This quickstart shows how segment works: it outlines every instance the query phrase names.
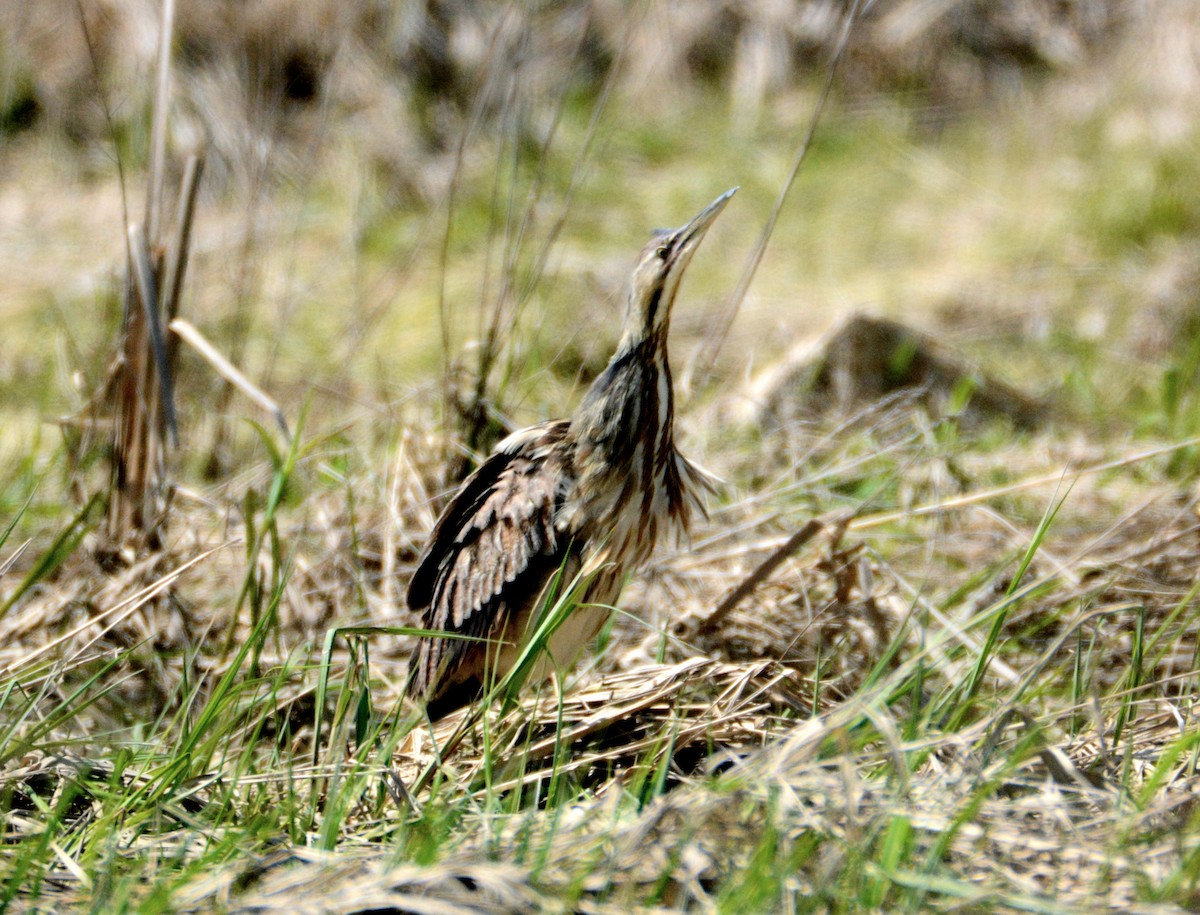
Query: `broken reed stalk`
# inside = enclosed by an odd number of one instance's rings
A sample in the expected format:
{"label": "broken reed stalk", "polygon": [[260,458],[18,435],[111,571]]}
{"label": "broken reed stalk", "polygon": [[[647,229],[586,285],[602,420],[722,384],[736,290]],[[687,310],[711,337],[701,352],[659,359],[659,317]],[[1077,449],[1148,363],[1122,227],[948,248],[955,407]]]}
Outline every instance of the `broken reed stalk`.
{"label": "broken reed stalk", "polygon": [[131,274],[125,281],[125,312],[121,349],[118,359],[118,376],[114,384],[115,412],[112,436],[112,473],[108,511],[108,529],[110,537],[119,544],[125,542],[133,530],[143,528],[145,519],[145,494],[152,489],[150,477],[156,463],[152,455],[146,406],[145,364],[148,350],[144,311],[138,307]]}
{"label": "broken reed stalk", "polygon": [[173,382],[177,351],[176,338],[167,338],[165,325],[177,314],[189,250],[196,196],[204,159],[193,154],[186,164],[174,234],[165,251],[161,245],[151,250],[144,229],[136,224],[129,226],[128,271],[125,287],[125,324],[116,386],[116,420],[113,429],[113,462],[112,495],[109,507],[109,532],[115,541],[123,542],[135,531],[143,532],[151,544],[157,540],[157,528],[165,510],[163,437],[166,432],[174,445],[178,445],[178,429],[175,415]]}
{"label": "broken reed stalk", "polygon": [[188,252],[197,185],[203,166],[199,156],[190,158],[184,176],[174,236],[164,243],[161,236],[167,124],[174,11],[174,0],[164,0],[153,113],[145,224],[129,224],[121,350],[118,357],[111,453],[112,468],[107,532],[116,544],[126,543],[135,534],[151,547],[157,547],[169,497],[165,476],[165,440],[169,433],[171,444],[179,444],[174,408],[173,383],[176,347],[167,343],[164,328],[177,312]]}

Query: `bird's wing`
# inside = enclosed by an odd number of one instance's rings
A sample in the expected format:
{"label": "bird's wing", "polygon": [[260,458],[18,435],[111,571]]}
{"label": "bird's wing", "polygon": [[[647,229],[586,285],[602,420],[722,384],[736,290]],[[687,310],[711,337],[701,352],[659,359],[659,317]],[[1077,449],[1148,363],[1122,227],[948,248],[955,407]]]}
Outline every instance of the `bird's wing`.
{"label": "bird's wing", "polygon": [[[553,524],[568,466],[563,449],[568,423],[561,421],[535,426],[510,435],[467,480],[440,517],[423,552],[406,594],[409,607],[422,615],[425,628],[479,638],[489,638],[505,606],[520,600],[527,591],[534,598],[563,558]],[[439,692],[441,676],[468,651],[487,651],[480,643],[465,639],[422,638],[413,659],[414,674],[410,689],[414,695],[429,697]]]}

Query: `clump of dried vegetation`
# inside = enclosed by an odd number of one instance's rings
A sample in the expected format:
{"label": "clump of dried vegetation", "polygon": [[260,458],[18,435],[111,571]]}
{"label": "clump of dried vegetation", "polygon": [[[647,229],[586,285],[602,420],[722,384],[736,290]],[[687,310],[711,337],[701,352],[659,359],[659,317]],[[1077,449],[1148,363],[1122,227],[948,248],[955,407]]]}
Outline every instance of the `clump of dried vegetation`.
{"label": "clump of dried vegetation", "polygon": [[[94,366],[70,331],[65,362],[95,381],[60,424],[62,444],[1,442],[0,562],[0,909],[460,912],[989,908],[1052,911],[1195,906],[1200,866],[1195,698],[1200,685],[1197,472],[1200,408],[1188,269],[1200,232],[1200,193],[1172,183],[1172,202],[1093,221],[1107,254],[1119,248],[1162,328],[1100,347],[1083,331],[1109,296],[1108,327],[1120,326],[1120,294],[1081,267],[1077,233],[1058,267],[1084,278],[1053,303],[1070,317],[1040,332],[1046,309],[1014,309],[974,274],[954,273],[928,301],[932,334],[864,318],[851,325],[888,331],[821,350],[815,384],[786,356],[752,382],[736,336],[714,364],[699,365],[709,331],[732,311],[705,302],[676,321],[683,430],[692,450],[727,483],[691,542],[664,549],[630,586],[594,657],[557,682],[463,711],[431,728],[401,697],[415,621],[401,608],[404,581],[458,468],[526,408],[522,373],[542,385],[532,412],[560,408],[607,353],[578,331],[560,350],[518,332],[543,305],[531,290],[558,281],[550,251],[576,269],[583,259],[561,235],[611,93],[632,95],[647,78],[645,44],[665,48],[652,75],[697,97],[722,85],[744,119],[795,82],[798,50],[832,52],[847,3],[654,5],[633,19],[608,2],[568,4],[524,17],[483,4],[426,3],[405,14],[367,4],[315,5],[284,29],[287,4],[181,14],[176,70],[185,127],[205,121],[216,180],[297,181],[297,150],[330,126],[307,105],[321,98],[381,144],[401,133],[388,200],[434,198],[433,230],[363,224],[352,275],[357,309],[336,336],[287,283],[303,266],[328,238],[302,244],[302,209],[233,207],[214,194],[192,233],[200,160],[180,170],[180,195],[170,194],[164,56],[149,117],[147,214],[130,233],[110,320],[119,344]],[[843,102],[873,105],[897,84],[918,84],[927,104],[915,130],[943,129],[1014,79],[1032,93],[1031,70],[1084,68],[1097,46],[1113,55],[1159,33],[1121,4],[1012,2],[878,6],[850,33]],[[115,2],[82,7],[91,46],[83,76],[60,61],[7,97],[90,131],[88,117],[68,114],[94,79],[121,86],[138,9]],[[443,338],[404,347],[386,315],[396,287],[422,291],[433,276],[425,311],[441,311]],[[236,305],[211,322],[212,344],[189,317],[183,279],[224,276]],[[370,247],[433,251],[437,266],[371,274]],[[375,337],[420,368],[404,378],[360,365]],[[304,331],[335,368],[274,359],[285,338]],[[998,376],[1061,384],[1043,401],[969,367],[981,357]],[[242,310],[257,291],[284,289],[272,328]],[[6,6],[5,18],[36,34],[49,6]],[[455,206],[486,225],[464,245],[452,245]],[[1042,86],[1047,111],[1094,85],[1086,74],[1068,90]],[[997,343],[956,354],[965,323]],[[453,270],[474,244],[487,249],[481,274]],[[1173,4],[1160,3],[1156,28],[1184,32]],[[267,180],[265,150],[278,143],[288,164]],[[1025,371],[1030,352],[1071,372]],[[981,325],[963,321],[982,299],[996,313]],[[399,320],[419,330],[438,326],[415,308]],[[479,315],[446,304],[469,287]],[[1055,268],[1015,243],[1017,264]],[[1165,103],[1153,132],[1178,130]],[[1161,154],[1152,180],[1177,181]],[[273,340],[257,347],[243,339],[252,326]],[[258,419],[244,435],[229,419]]]}

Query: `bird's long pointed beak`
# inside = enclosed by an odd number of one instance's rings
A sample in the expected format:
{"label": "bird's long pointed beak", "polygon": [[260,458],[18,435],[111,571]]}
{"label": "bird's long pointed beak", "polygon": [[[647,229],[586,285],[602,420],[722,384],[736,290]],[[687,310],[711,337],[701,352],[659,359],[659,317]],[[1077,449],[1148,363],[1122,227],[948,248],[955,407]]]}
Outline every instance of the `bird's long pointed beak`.
{"label": "bird's long pointed beak", "polygon": [[695,247],[739,188],[734,187],[720,196],[688,223],[674,233],[678,240],[674,247],[676,256]]}

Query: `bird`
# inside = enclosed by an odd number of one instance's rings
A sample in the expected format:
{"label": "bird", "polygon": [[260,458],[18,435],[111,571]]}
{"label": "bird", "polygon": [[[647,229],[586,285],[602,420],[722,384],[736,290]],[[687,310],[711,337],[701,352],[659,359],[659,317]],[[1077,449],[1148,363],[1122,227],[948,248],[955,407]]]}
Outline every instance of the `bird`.
{"label": "bird", "polygon": [[627,576],[644,564],[662,535],[685,536],[695,515],[704,512],[704,495],[714,489],[714,479],[678,452],[674,432],[674,393],[668,354],[669,319],[683,276],[703,238],[737,190],[726,191],[680,229],[656,230],[638,257],[632,275],[621,336],[611,360],[590,387],[571,418],[544,422],[509,434],[463,483],[437,521],[420,555],[406,593],[407,607],[422,620],[424,630],[413,652],[406,691],[433,722],[472,702],[491,684],[499,681],[516,663],[547,607],[574,583],[575,607],[551,635],[528,677],[536,682],[569,668],[603,626]]}

